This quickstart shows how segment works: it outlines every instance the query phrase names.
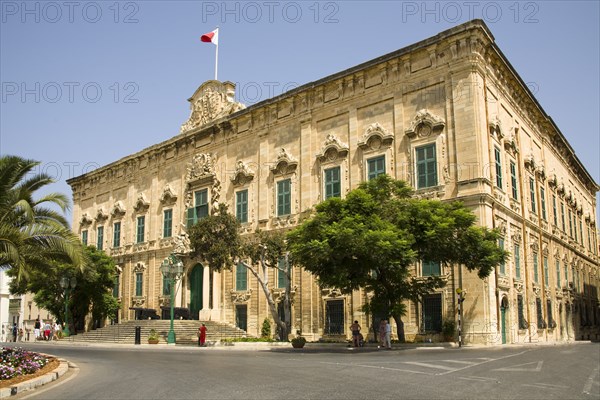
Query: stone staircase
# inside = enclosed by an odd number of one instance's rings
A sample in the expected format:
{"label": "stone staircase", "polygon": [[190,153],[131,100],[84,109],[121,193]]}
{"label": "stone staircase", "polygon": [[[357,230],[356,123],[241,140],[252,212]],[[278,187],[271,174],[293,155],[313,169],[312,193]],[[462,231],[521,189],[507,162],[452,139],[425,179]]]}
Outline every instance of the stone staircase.
{"label": "stone staircase", "polygon": [[[132,320],[113,325],[109,325],[102,328],[71,336],[67,340],[78,342],[101,342],[124,343],[135,344],[135,327],[140,325],[141,331],[141,343],[146,344],[150,329],[155,329],[160,337],[159,343],[166,343],[170,325],[170,320]],[[174,320],[174,329],[176,336],[176,344],[181,345],[197,345],[197,331],[203,322],[207,328],[207,342],[215,342],[224,339],[246,337],[246,332],[238,328],[222,322],[210,321]]]}

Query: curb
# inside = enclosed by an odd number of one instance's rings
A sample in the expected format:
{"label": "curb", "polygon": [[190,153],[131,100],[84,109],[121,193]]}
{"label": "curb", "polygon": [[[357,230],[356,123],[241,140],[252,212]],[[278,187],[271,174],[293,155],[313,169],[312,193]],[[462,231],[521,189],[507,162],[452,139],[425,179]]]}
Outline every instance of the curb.
{"label": "curb", "polygon": [[70,366],[66,360],[58,358],[60,365],[52,371],[45,374],[17,384],[13,385],[9,387],[0,389],[0,398],[7,398],[29,390],[32,390],[40,386],[47,384],[56,380],[65,374],[68,370]]}

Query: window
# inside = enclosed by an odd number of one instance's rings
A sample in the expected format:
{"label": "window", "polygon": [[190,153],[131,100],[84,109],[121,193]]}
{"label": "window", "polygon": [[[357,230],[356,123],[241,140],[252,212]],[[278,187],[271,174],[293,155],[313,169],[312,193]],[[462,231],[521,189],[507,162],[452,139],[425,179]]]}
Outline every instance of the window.
{"label": "window", "polygon": [[172,209],[168,209],[163,211],[163,237],[166,238],[172,237],[172,227],[173,215],[173,211]]}
{"label": "window", "polygon": [[579,234],[581,244],[583,245],[584,241],[583,232],[583,228],[582,219],[580,216],[579,221],[579,228],[580,236]]}
{"label": "window", "polygon": [[511,181],[512,197],[514,200],[518,200],[518,190],[517,185],[518,181],[517,180],[516,167],[515,163],[511,160],[510,165]]}
{"label": "window", "polygon": [[277,287],[280,288],[286,288],[287,286],[287,279],[288,281],[286,274],[281,270],[288,271],[288,266],[284,257],[283,257],[278,260],[277,280]]}
{"label": "window", "polygon": [[440,262],[428,261],[423,261],[422,264],[422,276],[437,276],[441,275],[441,269]]}
{"label": "window", "polygon": [[113,297],[118,298],[119,296],[120,289],[119,280],[119,275],[116,275],[114,279],[113,286]]}
{"label": "window", "polygon": [[385,156],[381,156],[374,158],[367,160],[367,167],[368,173],[367,180],[371,180],[382,174],[385,174]]}
{"label": "window", "polygon": [[576,243],[578,241],[577,228],[577,218],[576,213],[573,213],[572,215],[573,221],[573,225],[574,239]]}
{"label": "window", "polygon": [[97,244],[96,246],[98,250],[103,250],[103,238],[104,228],[103,226],[99,226],[98,228],[97,226]]}
{"label": "window", "polygon": [[500,151],[496,146],[494,149],[495,164],[496,174],[496,186],[501,189],[502,189],[502,174],[501,155]]}
{"label": "window", "polygon": [[435,144],[430,144],[416,149],[417,173],[417,189],[419,189],[433,186],[437,186],[437,172],[436,149]]}
{"label": "window", "polygon": [[520,245],[516,244],[514,246],[514,254],[515,274],[518,279],[519,278],[521,277],[520,264]]}
{"label": "window", "polygon": [[287,215],[291,214],[291,179],[285,179],[277,183],[277,215],[280,216]]}
{"label": "window", "polygon": [[570,209],[568,211],[569,232],[569,236],[572,237],[573,237],[573,233],[572,218],[572,213]]}
{"label": "window", "polygon": [[556,287],[559,288],[561,287],[561,274],[560,261],[558,260],[556,260]]}
{"label": "window", "polygon": [[[506,270],[505,263],[506,262],[502,261],[499,267],[500,267],[499,272],[502,275],[506,275]],[[504,250],[505,243],[503,238],[499,238],[498,241],[498,245],[500,249]]]}
{"label": "window", "polygon": [[547,299],[547,317],[548,327],[551,328],[555,328],[556,326],[556,324],[554,320],[553,321],[552,308],[552,303],[550,299]]}
{"label": "window", "polygon": [[240,223],[248,223],[248,189],[236,192],[236,217]]}
{"label": "window", "polygon": [[544,319],[543,314],[542,303],[540,298],[536,298],[536,305],[537,323],[537,327],[538,329],[542,329],[546,328],[546,323]]}
{"label": "window", "polygon": [[538,262],[538,255],[537,253],[533,253],[533,265],[534,281],[535,283],[539,283],[539,279]]}
{"label": "window", "polygon": [[163,288],[162,292],[163,296],[170,296],[171,292],[171,289],[170,280],[167,276],[163,275],[162,280],[162,284]]}
{"label": "window", "polygon": [[83,230],[81,234],[81,240],[83,245],[86,246],[87,246],[88,242],[88,232],[87,230]]}
{"label": "window", "polygon": [[345,334],[344,323],[344,300],[331,300],[326,302],[324,334],[329,335],[340,335]]}
{"label": "window", "polygon": [[434,295],[423,296],[423,327],[426,332],[441,332],[442,323],[441,294],[434,294]]}
{"label": "window", "polygon": [[591,236],[590,227],[591,226],[587,225],[587,236],[588,250],[590,251],[592,250],[591,241]]}
{"label": "window", "polygon": [[525,318],[524,313],[524,303],[523,296],[521,295],[517,295],[518,320],[519,328],[520,329],[527,329],[528,324]]}
{"label": "window", "polygon": [[143,273],[139,272],[137,274],[136,272],[135,287],[135,296],[139,296],[138,297],[143,295]]}
{"label": "window", "polygon": [[547,287],[549,284],[549,273],[548,258],[546,257],[543,258],[544,270],[544,282]]}
{"label": "window", "polygon": [[198,220],[208,216],[208,189],[205,189],[194,192],[194,207],[188,208],[187,215],[187,226],[188,228],[194,225]]}
{"label": "window", "polygon": [[561,202],[561,212],[562,230],[564,232],[566,232],[565,218],[564,203]]}
{"label": "window", "polygon": [[530,177],[529,180],[530,195],[531,203],[531,211],[534,213],[536,213],[536,207],[535,188],[535,184],[534,179]]}
{"label": "window", "polygon": [[138,216],[137,219],[136,243],[141,243],[145,241],[145,216]]}
{"label": "window", "polygon": [[552,195],[553,209],[553,221],[555,226],[558,226],[558,215],[557,208],[556,195]]}
{"label": "window", "polygon": [[242,264],[243,263],[238,263],[236,267],[236,290],[239,291],[243,291],[247,290],[247,267]]}
{"label": "window", "polygon": [[566,286],[568,286],[569,280],[569,272],[567,263],[565,260],[564,265],[564,270],[565,282]]}
{"label": "window", "polygon": [[332,197],[341,197],[340,166],[324,170],[325,194],[325,199],[328,199]]}
{"label": "window", "polygon": [[113,225],[113,247],[120,247],[121,226],[121,222],[115,222]]}
{"label": "window", "polygon": [[545,197],[545,188],[541,186],[540,191],[541,211],[541,215],[543,220],[547,220],[546,206]]}

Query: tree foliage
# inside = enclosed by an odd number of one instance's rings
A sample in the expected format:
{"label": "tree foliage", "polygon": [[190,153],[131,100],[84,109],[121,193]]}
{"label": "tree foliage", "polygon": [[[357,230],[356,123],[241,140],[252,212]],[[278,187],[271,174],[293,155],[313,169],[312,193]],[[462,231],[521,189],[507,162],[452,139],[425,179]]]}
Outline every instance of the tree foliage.
{"label": "tree foliage", "polygon": [[91,313],[93,321],[99,321],[105,318],[115,318],[120,304],[112,295],[110,291],[113,287],[116,275],[116,267],[113,259],[93,246],[87,246],[85,250],[85,255],[89,262],[83,270],[76,268],[71,264],[54,261],[46,269],[34,270],[24,279],[11,281],[11,292],[17,294],[34,293],[34,299],[37,305],[47,310],[60,321],[65,321],[65,290],[59,285],[62,277],[75,277],[76,287],[70,290],[69,303],[69,322],[73,322],[76,327],[84,321],[86,316]]}
{"label": "tree foliage", "polygon": [[53,182],[49,175],[35,172],[38,162],[15,156],[0,156],[0,268],[6,269],[9,275],[19,280],[27,276],[32,270],[48,268],[55,261],[66,261],[82,269],[86,262],[79,239],[69,228],[68,223],[56,208],[64,212],[69,208],[69,201],[65,195],[58,193],[46,194],[38,199],[34,199],[35,192]]}
{"label": "tree foliage", "polygon": [[420,200],[412,197],[412,190],[405,182],[394,180],[385,174],[374,179],[360,184],[358,188],[349,192],[345,199],[331,198],[317,205],[313,216],[288,234],[288,245],[293,261],[318,277],[321,284],[337,288],[347,293],[360,288],[373,293],[372,299],[365,309],[383,317],[392,315],[397,322],[399,335],[403,341],[403,325],[401,318],[405,313],[404,299],[419,301],[421,297],[435,289],[443,286],[444,282],[437,276],[422,278],[411,273],[411,265],[420,260],[435,261],[447,264],[463,264],[468,270],[476,270],[481,278],[488,276],[495,266],[504,260],[506,254],[497,244],[498,233],[475,225],[476,217],[459,202],[444,202],[433,200]]}

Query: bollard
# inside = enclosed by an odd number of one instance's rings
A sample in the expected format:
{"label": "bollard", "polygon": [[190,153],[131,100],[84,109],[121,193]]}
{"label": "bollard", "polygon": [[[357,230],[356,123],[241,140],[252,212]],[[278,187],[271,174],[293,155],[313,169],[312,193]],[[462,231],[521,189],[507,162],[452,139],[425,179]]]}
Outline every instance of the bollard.
{"label": "bollard", "polygon": [[135,329],[135,345],[140,345],[141,343],[141,328],[140,326],[136,326]]}

